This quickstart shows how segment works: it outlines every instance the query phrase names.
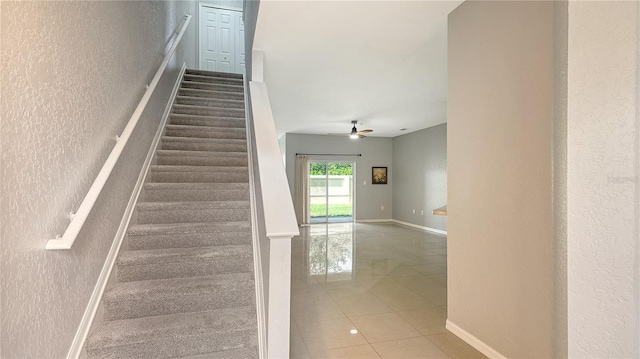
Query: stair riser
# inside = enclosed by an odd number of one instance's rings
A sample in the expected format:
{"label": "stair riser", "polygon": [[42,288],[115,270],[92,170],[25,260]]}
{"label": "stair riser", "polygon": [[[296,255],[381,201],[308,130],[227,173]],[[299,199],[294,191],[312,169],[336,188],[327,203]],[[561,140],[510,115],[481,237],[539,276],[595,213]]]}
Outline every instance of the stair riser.
{"label": "stair riser", "polygon": [[175,150],[198,151],[228,152],[247,152],[247,145],[240,143],[217,143],[197,142],[175,141],[164,141],[162,144],[162,149],[167,150]]}
{"label": "stair riser", "polygon": [[243,86],[243,80],[239,79],[224,77],[197,76],[186,74],[183,81],[190,81],[206,83],[227,84],[239,86]]}
{"label": "stair riser", "polygon": [[227,92],[240,93],[244,94],[244,88],[237,86],[232,86],[221,84],[203,83],[197,82],[183,81],[181,84],[181,89],[201,89],[209,91],[216,91]]}
{"label": "stair riser", "polygon": [[251,232],[217,232],[194,233],[182,234],[166,234],[144,235],[128,235],[128,246],[130,250],[145,250],[156,249],[179,248],[185,248],[202,247],[224,245],[233,245],[252,244]]}
{"label": "stair riser", "polygon": [[186,105],[202,106],[223,108],[227,108],[244,109],[244,102],[241,102],[225,100],[207,98],[193,97],[177,97],[174,103]]}
{"label": "stair riser", "polygon": [[152,293],[142,298],[126,300],[118,298],[111,298],[103,301],[106,320],[116,320],[182,313],[253,305],[253,296],[254,286],[253,281],[247,281],[230,286],[220,285],[190,290],[191,293],[180,293],[175,289],[157,293]]}
{"label": "stair riser", "polygon": [[253,260],[252,256],[229,256],[190,261],[136,265],[118,265],[117,270],[117,282],[127,282],[143,280],[178,278],[206,276],[219,274],[236,273],[247,273],[253,271]]}
{"label": "stair riser", "polygon": [[165,134],[166,136],[173,137],[180,137],[203,138],[226,139],[246,139],[246,133],[244,130],[240,131],[211,131],[207,130],[173,129],[167,128]]}
{"label": "stair riser", "polygon": [[245,189],[213,190],[200,189],[196,190],[188,189],[168,189],[154,190],[146,189],[143,197],[145,201],[153,202],[162,201],[206,201],[249,200],[249,191]]}
{"label": "stair riser", "polygon": [[103,347],[87,350],[88,357],[94,359],[133,358],[171,358],[197,354],[250,347],[255,347],[257,344],[257,338],[255,334],[255,328],[250,330],[246,330],[219,332],[204,332],[197,336],[192,336],[179,341],[172,337],[158,336],[152,341],[144,341],[133,344],[120,346]]}
{"label": "stair riser", "polygon": [[170,124],[177,125],[204,126],[214,127],[237,128],[246,128],[245,118],[239,118],[231,120],[229,119],[221,119],[202,117],[198,117],[190,115],[171,115],[170,120]]}
{"label": "stair riser", "polygon": [[216,99],[235,100],[244,101],[244,93],[237,93],[217,91],[204,91],[196,89],[186,89],[184,88],[179,90],[178,95],[179,96],[199,97],[204,98]]}
{"label": "stair riser", "polygon": [[218,222],[237,221],[248,221],[250,218],[250,209],[197,209],[195,210],[168,210],[146,211],[138,211],[138,224],[145,224],[178,223]]}
{"label": "stair riser", "polygon": [[218,108],[194,107],[174,107],[171,113],[178,114],[185,114],[205,116],[210,116],[225,117],[245,119],[245,111],[242,109]]}
{"label": "stair riser", "polygon": [[207,76],[218,77],[222,77],[238,79],[243,79],[243,74],[233,73],[219,72],[202,70],[192,69],[187,69],[185,74],[192,75]]}
{"label": "stair riser", "polygon": [[226,172],[151,172],[151,181],[159,183],[248,183],[249,179],[248,172],[242,173]]}
{"label": "stair riser", "polygon": [[159,165],[174,165],[197,166],[247,166],[247,158],[243,157],[209,157],[171,156],[158,156],[157,159]]}

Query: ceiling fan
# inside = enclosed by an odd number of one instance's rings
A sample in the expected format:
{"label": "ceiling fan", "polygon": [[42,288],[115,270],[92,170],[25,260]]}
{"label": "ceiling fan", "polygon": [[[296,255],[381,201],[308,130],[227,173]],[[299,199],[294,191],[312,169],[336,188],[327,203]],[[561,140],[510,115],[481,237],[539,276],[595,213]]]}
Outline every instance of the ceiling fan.
{"label": "ceiling fan", "polygon": [[355,139],[359,138],[363,138],[367,137],[363,134],[373,132],[373,130],[369,129],[358,131],[356,127],[357,121],[358,120],[355,120],[350,122],[354,125],[353,126],[350,133],[329,133],[329,135],[347,135],[351,137],[349,138]]}

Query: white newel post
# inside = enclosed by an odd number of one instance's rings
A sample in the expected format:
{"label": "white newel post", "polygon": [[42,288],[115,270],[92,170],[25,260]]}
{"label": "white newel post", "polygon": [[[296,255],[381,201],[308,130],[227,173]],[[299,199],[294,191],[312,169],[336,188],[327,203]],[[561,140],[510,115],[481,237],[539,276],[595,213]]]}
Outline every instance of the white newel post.
{"label": "white newel post", "polygon": [[268,306],[268,358],[289,358],[290,320],[290,300],[291,266],[291,236],[283,237],[269,237],[270,241],[269,293]]}

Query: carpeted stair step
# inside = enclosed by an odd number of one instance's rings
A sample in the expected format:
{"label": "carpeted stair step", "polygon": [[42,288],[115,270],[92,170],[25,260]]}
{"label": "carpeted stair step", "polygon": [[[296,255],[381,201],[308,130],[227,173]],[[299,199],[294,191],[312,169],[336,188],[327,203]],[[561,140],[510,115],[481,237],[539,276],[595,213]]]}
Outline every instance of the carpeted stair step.
{"label": "carpeted stair step", "polygon": [[250,223],[247,221],[239,222],[223,222],[166,224],[161,226],[148,224],[139,224],[129,227],[127,234],[128,248],[131,250],[147,250],[158,249],[203,247],[223,245],[249,245],[252,241],[252,235]]}
{"label": "carpeted stair step", "polygon": [[105,293],[103,300],[105,316],[108,321],[182,313],[193,312],[252,305],[254,296],[255,287],[252,273],[232,273],[202,277],[180,278],[119,283]]}
{"label": "carpeted stair step", "polygon": [[171,166],[161,165],[159,166],[151,166],[150,173],[150,182],[175,183],[249,183],[248,167],[216,166]]}
{"label": "carpeted stair step", "polygon": [[243,348],[239,349],[228,350],[220,352],[207,353],[195,355],[180,357],[180,359],[237,359],[258,358],[257,348]]}
{"label": "carpeted stair step", "polygon": [[144,194],[141,200],[148,201],[159,201],[163,202],[172,201],[211,201],[234,200],[249,200],[249,185],[246,183],[146,183],[144,186]]}
{"label": "carpeted stair step", "polygon": [[157,153],[157,164],[162,165],[201,166],[248,166],[247,152],[220,152],[198,151],[158,150]]}
{"label": "carpeted stair step", "polygon": [[230,117],[234,118],[238,118],[245,119],[245,113],[244,109],[233,108],[215,107],[202,106],[188,105],[174,104],[172,108],[172,114],[185,114],[207,116]]}
{"label": "carpeted stair step", "polygon": [[232,139],[246,139],[246,132],[245,128],[217,127],[178,125],[170,124],[166,126],[165,132],[165,136],[172,137],[182,137],[205,138]]}
{"label": "carpeted stair step", "polygon": [[244,109],[244,100],[215,99],[215,98],[192,97],[186,96],[177,96],[175,100],[175,104],[188,105],[201,106],[208,107],[227,108]]}
{"label": "carpeted stair step", "polygon": [[236,92],[217,91],[213,91],[198,89],[183,88],[178,90],[178,96],[183,96],[204,98],[219,99],[224,99],[233,100],[244,101],[244,93]]}
{"label": "carpeted stair step", "polygon": [[204,75],[189,74],[185,74],[183,81],[189,81],[205,83],[228,84],[242,86],[243,84],[243,78],[237,78],[222,76],[210,75],[202,76]]}
{"label": "carpeted stair step", "polygon": [[177,125],[205,126],[210,127],[220,127],[243,128],[247,126],[244,118],[231,118],[211,116],[188,115],[182,114],[170,114],[170,124]]}
{"label": "carpeted stair step", "polygon": [[247,152],[247,147],[246,140],[242,139],[213,139],[205,138],[183,137],[178,137],[162,136],[161,149],[166,150],[201,151],[220,152]]}
{"label": "carpeted stair step", "polygon": [[143,202],[136,204],[138,224],[200,223],[207,222],[229,222],[250,221],[250,212],[249,201],[218,201],[206,202]]}
{"label": "carpeted stair step", "polygon": [[186,81],[182,81],[180,89],[200,89],[210,91],[221,91],[226,92],[243,93],[244,95],[244,90],[243,86],[223,84],[209,83],[204,82]]}
{"label": "carpeted stair step", "polygon": [[203,70],[193,69],[187,69],[185,74],[204,76],[221,77],[225,77],[239,79],[243,79],[243,75],[241,74],[235,73],[219,72]]}
{"label": "carpeted stair step", "polygon": [[[215,355],[226,357],[224,351],[257,348],[256,314],[254,306],[241,307],[214,310],[203,312],[187,313],[114,321],[108,322],[97,330],[88,338],[86,347],[88,356],[95,359],[122,358],[169,358],[221,352]],[[257,357],[257,352],[253,357]]]}
{"label": "carpeted stair step", "polygon": [[117,258],[117,282],[125,282],[158,279],[194,277],[228,273],[243,273],[253,271],[253,253],[250,245],[229,245],[227,246],[197,247],[191,248],[126,251]]}

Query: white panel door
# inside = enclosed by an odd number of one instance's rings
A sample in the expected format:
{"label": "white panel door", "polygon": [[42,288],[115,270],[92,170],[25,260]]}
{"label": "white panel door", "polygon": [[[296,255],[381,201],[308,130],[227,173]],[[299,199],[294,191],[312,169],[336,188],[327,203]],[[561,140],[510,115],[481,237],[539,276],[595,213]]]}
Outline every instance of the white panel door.
{"label": "white panel door", "polygon": [[242,19],[242,12],[216,8],[201,5],[199,17],[200,18],[199,27],[199,60],[200,68],[204,70],[213,71],[235,73],[243,73],[245,60],[244,37],[244,25]]}
{"label": "white panel door", "polygon": [[231,73],[235,71],[235,60],[234,56],[235,50],[235,18],[234,14],[235,12],[227,10],[219,10],[220,27],[219,34],[219,69],[216,71],[227,72]]}
{"label": "white panel door", "polygon": [[236,30],[237,28],[236,35],[237,33],[236,42],[236,54],[235,73],[243,73],[245,69],[245,36],[244,27],[243,14],[239,12],[236,16]]}
{"label": "white panel door", "polygon": [[219,20],[218,9],[206,7],[200,7],[200,12],[199,16],[200,20],[199,42],[200,52],[200,69],[211,71],[218,71],[219,63],[218,57],[219,53],[218,46]]}

